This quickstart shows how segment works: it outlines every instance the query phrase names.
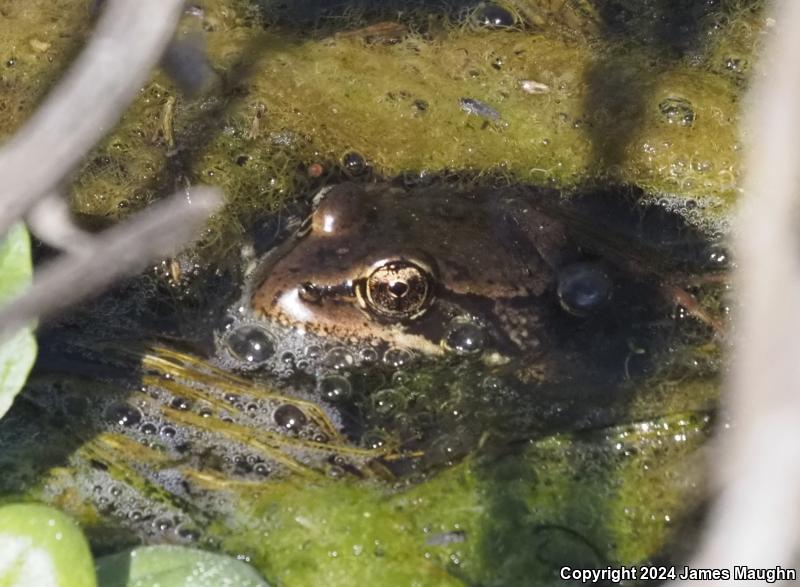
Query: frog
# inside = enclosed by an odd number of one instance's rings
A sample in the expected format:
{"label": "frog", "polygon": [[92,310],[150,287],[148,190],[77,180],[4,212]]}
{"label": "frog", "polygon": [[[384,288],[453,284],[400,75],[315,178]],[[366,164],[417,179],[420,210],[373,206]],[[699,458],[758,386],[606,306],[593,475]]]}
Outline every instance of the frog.
{"label": "frog", "polygon": [[639,269],[606,238],[584,239],[585,226],[573,219],[575,209],[564,204],[556,190],[530,186],[458,188],[440,183],[410,187],[394,182],[378,181],[370,183],[346,181],[322,188],[313,199],[312,210],[295,235],[267,253],[248,277],[241,303],[259,321],[351,347],[361,344],[378,348],[404,348],[424,357],[462,356],[477,357],[487,365],[500,366],[515,360],[530,376],[545,377],[555,355],[575,371],[578,359],[592,358],[596,364],[607,360],[611,348],[617,367],[625,360],[634,324],[663,318],[666,305],[659,302],[660,280]]}
{"label": "frog", "polygon": [[[119,478],[141,480],[121,488],[128,513],[119,519],[146,540],[162,539],[146,510],[176,527],[195,523],[192,512],[179,509],[190,496],[204,513],[218,507],[214,492],[281,482],[292,476],[382,480],[393,484],[419,481],[471,454],[502,455],[554,434],[579,433],[662,414],[675,405],[649,395],[651,387],[619,384],[624,377],[635,375],[643,344],[655,345],[653,334],[673,330],[668,300],[661,296],[664,274],[650,269],[648,249],[664,250],[670,231],[655,239],[627,233],[606,220],[601,210],[620,216],[612,204],[636,191],[564,195],[560,190],[530,185],[475,186],[438,180],[421,186],[396,179],[334,182],[307,196],[311,210],[288,224],[266,251],[239,273],[223,274],[209,285],[209,291],[232,299],[202,296],[218,306],[200,308],[203,331],[225,314],[218,347],[202,344],[206,339],[160,337],[135,346],[77,337],[78,325],[69,322],[46,344],[63,358],[41,366],[17,412],[0,429],[6,439],[28,438],[66,451],[86,443],[80,454],[88,480],[76,490],[83,501],[106,508],[95,486],[118,483]],[[95,303],[93,327],[107,333],[114,313]],[[384,359],[400,348],[413,353],[419,363],[399,366]],[[383,359],[349,364],[341,357],[369,349]],[[159,489],[155,507],[139,487]],[[48,443],[41,442],[40,420],[50,422]],[[229,274],[243,279],[242,291],[231,291]],[[117,311],[117,298],[107,301]]]}

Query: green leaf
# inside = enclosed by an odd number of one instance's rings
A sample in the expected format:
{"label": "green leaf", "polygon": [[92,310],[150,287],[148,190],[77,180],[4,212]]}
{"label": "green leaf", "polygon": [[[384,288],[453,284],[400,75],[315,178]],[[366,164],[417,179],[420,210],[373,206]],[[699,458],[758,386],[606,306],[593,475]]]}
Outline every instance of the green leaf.
{"label": "green leaf", "polygon": [[16,504],[0,507],[0,587],[95,587],[96,583],[91,554],[83,534],[66,515],[57,510],[39,504]]}
{"label": "green leaf", "polygon": [[[0,344],[0,418],[8,411],[16,395],[24,385],[36,355],[36,342],[31,329],[26,329],[17,333],[4,343]],[[15,295],[30,283],[32,274],[32,266],[29,235],[23,225],[16,225],[0,243],[0,305]]]}
{"label": "green leaf", "polygon": [[101,587],[195,587],[270,587],[250,565],[241,561],[222,555],[174,545],[161,545],[135,548],[131,550],[97,559],[98,580]]}

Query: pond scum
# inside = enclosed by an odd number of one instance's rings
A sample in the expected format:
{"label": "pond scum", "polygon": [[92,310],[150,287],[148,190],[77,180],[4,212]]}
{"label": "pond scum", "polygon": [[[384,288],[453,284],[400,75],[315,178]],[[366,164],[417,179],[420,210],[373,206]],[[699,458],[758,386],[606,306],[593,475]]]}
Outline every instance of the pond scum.
{"label": "pond scum", "polygon": [[[714,236],[725,231],[740,172],[738,105],[764,22],[760,2],[666,2],[510,0],[493,5],[471,2],[342,2],[210,0],[188,10],[181,24],[181,39],[206,46],[209,59],[192,96],[180,91],[164,73],[156,73],[117,127],[76,172],[70,194],[73,209],[90,228],[109,225],[184,185],[209,183],[225,190],[227,209],[212,220],[197,253],[205,264],[237,256],[245,230],[294,198],[344,174],[391,177],[454,173],[471,182],[521,182],[569,189],[588,182],[633,184]],[[159,386],[231,411],[225,392],[298,407],[310,419],[309,437],[281,436],[217,419],[210,420],[168,404],[158,407],[165,419],[214,434],[279,463],[289,474],[272,481],[232,479],[211,453],[202,468],[188,456],[148,447],[126,434],[73,429],[78,436],[64,446],[12,445],[23,433],[36,437],[44,423],[19,422],[38,412],[36,388],[52,389],[55,382],[41,374],[23,397],[13,433],[2,434],[3,467],[40,458],[34,472],[2,481],[3,501],[22,495],[56,504],[79,520],[98,551],[119,548],[143,537],[120,531],[122,517],[148,517],[147,540],[194,543],[246,557],[275,584],[545,585],[564,560],[597,568],[677,556],[690,541],[703,493],[696,448],[706,439],[713,421],[718,349],[706,341],[642,385],[657,391],[643,395],[651,403],[631,406],[630,423],[534,440],[513,455],[467,458],[412,486],[394,482],[388,464],[422,457],[388,445],[375,450],[353,447],[341,438],[331,415],[315,405],[232,376],[163,346],[115,351],[141,364],[145,386]],[[0,136],[11,135],[70,63],[91,31],[95,3],[77,0],[0,3]],[[86,397],[104,393],[102,382],[74,379],[59,384]],[[188,276],[167,302],[180,307],[196,285]],[[365,169],[349,169],[352,152],[364,157]]]}
{"label": "pond scum", "polygon": [[[156,74],[114,132],[88,159],[72,187],[74,209],[100,222],[124,216],[185,181],[223,186],[229,199],[228,213],[218,220],[208,241],[227,244],[248,217],[309,186],[307,166],[319,162],[327,172],[349,151],[361,152],[373,171],[384,176],[450,170],[505,174],[510,180],[567,187],[598,176],[637,185],[679,206],[690,200],[701,210],[690,213],[699,222],[709,218],[724,221],[739,176],[738,103],[762,23],[754,2],[727,2],[717,11],[682,1],[683,12],[656,0],[631,8],[624,2],[603,2],[588,14],[568,7],[583,2],[519,2],[508,4],[518,21],[509,29],[488,29],[471,23],[469,5],[449,13],[415,2],[416,10],[402,11],[398,42],[381,42],[363,31],[392,14],[392,5],[370,2],[339,3],[325,12],[313,1],[292,3],[305,20],[295,24],[281,3],[207,2],[183,19],[182,32],[189,41],[206,44],[212,71],[203,95],[188,99],[162,74]],[[0,26],[4,68],[0,93],[0,134],[6,136],[17,128],[75,55],[90,30],[91,20],[86,1],[7,3]],[[466,114],[459,105],[462,98],[476,99],[500,113],[497,122]],[[540,84],[540,92],[525,92],[526,82]]]}

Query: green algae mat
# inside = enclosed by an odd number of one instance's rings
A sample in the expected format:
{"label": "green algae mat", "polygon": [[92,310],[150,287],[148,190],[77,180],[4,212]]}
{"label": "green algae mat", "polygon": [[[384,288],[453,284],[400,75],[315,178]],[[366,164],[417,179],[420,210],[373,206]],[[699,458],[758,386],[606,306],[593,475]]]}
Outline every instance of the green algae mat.
{"label": "green algae mat", "polygon": [[[314,397],[319,382],[295,377],[271,381],[246,372],[233,376],[194,358],[204,349],[180,347],[208,324],[209,300],[237,287],[253,226],[289,215],[299,200],[341,180],[421,182],[434,177],[465,186],[537,185],[572,195],[591,185],[633,186],[647,203],[678,214],[692,227],[716,239],[725,232],[740,177],[739,106],[765,21],[759,2],[512,0],[502,2],[210,0],[188,8],[179,32],[180,42],[207,48],[207,59],[187,82],[156,73],[116,128],[89,156],[68,190],[73,210],[89,228],[102,229],[188,184],[211,184],[223,188],[228,206],[211,221],[197,249],[165,262],[53,329],[40,331],[45,352],[28,385],[0,426],[1,502],[36,501],[54,506],[76,519],[96,557],[106,555],[106,568],[125,563],[126,550],[143,544],[181,544],[238,557],[275,585],[432,585],[496,586],[563,584],[560,571],[681,560],[694,541],[705,497],[702,446],[715,427],[721,339],[702,325],[679,326],[662,363],[622,381],[631,399],[612,421],[515,437],[507,444],[484,432],[497,417],[503,386],[470,371],[427,364],[388,377],[392,388],[443,401],[438,413],[452,412],[452,397],[479,388],[491,401],[459,404],[474,411],[469,445],[399,446],[391,430],[402,418],[384,418],[357,447],[338,432],[344,424]],[[0,3],[0,135],[10,137],[64,71],[91,31],[98,2],[63,0]],[[239,426],[238,416],[276,401],[291,415],[300,409],[313,436],[276,436],[264,425]],[[157,410],[166,423],[147,431],[140,412],[114,408],[110,427],[93,423],[91,405],[122,394],[141,411]],[[211,418],[173,401],[175,389],[191,401],[231,410],[231,421]],[[724,312],[723,287],[691,290],[707,312]],[[154,345],[140,324],[151,311],[171,324],[158,332],[163,347]],[[381,373],[350,379],[362,389],[390,387]],[[267,471],[253,454],[267,455],[283,472]],[[631,369],[644,351],[631,341]],[[338,393],[338,379],[327,377],[328,393]]]}
{"label": "green algae mat", "polygon": [[[359,2],[326,4],[311,2],[206,2],[199,13],[184,18],[183,35],[208,47],[210,73],[199,97],[186,97],[164,76],[157,74],[115,130],[76,176],[72,192],[75,210],[99,218],[117,219],[171,189],[180,181],[211,183],[224,187],[230,202],[226,228],[236,231],[236,222],[309,185],[306,168],[316,162],[326,171],[350,151],[360,152],[375,172],[387,177],[409,172],[473,171],[474,175],[499,174],[515,180],[566,187],[597,177],[638,185],[676,205],[696,206],[693,218],[725,219],[739,176],[738,105],[763,21],[756,2],[727,2],[716,10],[694,2],[601,2],[590,12],[583,2],[508,2],[516,24],[505,29],[487,28],[475,23],[475,3],[454,3],[448,12],[436,3],[411,2],[412,9],[402,10],[402,3]],[[82,46],[93,22],[85,2],[5,3],[2,26],[4,68],[0,98],[4,136],[16,129]],[[368,31],[397,16],[399,29],[386,39]],[[487,116],[469,112],[460,101],[477,100],[494,114]]]}

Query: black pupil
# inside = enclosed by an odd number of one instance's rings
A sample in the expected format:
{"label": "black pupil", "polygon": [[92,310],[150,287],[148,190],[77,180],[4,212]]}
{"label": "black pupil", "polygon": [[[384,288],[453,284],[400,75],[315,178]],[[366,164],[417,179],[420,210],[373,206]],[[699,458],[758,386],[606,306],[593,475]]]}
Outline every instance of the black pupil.
{"label": "black pupil", "polygon": [[407,283],[403,281],[391,281],[388,287],[389,292],[395,297],[398,298],[405,296],[409,292],[409,287]]}

